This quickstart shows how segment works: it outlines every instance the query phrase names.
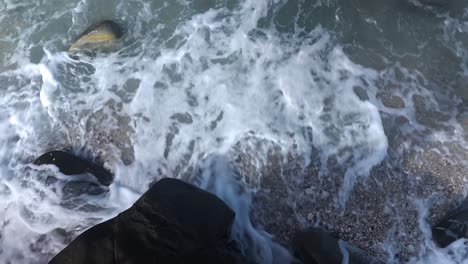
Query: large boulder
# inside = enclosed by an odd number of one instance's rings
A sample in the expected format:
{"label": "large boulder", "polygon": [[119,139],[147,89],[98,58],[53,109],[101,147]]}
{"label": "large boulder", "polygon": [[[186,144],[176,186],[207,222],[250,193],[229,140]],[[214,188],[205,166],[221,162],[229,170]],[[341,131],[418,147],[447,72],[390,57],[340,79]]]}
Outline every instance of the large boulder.
{"label": "large boulder", "polygon": [[175,179],[166,178],[156,183],[130,208],[114,218],[89,229],[79,236],[48,263],[53,264],[70,264],[153,263],[244,263],[240,254],[236,249],[235,244],[230,241],[230,233],[235,214],[224,202],[215,196],[194,186]]}
{"label": "large boulder", "polygon": [[460,206],[450,213],[443,219],[432,228],[432,233],[434,241],[441,247],[445,247],[457,240],[463,238],[468,238],[468,200],[465,200]]}
{"label": "large boulder", "polygon": [[[293,248],[297,257],[305,264],[340,264],[344,263],[355,264],[378,264],[383,263],[369,255],[364,251],[336,238],[329,233],[320,229],[314,228],[310,228],[296,234],[293,240]],[[346,258],[349,262],[343,262]]]}
{"label": "large boulder", "polygon": [[58,168],[61,173],[68,175],[91,175],[96,178],[97,181],[103,185],[108,186],[112,183],[113,175],[107,170],[90,161],[77,157],[69,153],[62,151],[51,151],[42,155],[36,159],[33,163],[36,165],[54,165]]}

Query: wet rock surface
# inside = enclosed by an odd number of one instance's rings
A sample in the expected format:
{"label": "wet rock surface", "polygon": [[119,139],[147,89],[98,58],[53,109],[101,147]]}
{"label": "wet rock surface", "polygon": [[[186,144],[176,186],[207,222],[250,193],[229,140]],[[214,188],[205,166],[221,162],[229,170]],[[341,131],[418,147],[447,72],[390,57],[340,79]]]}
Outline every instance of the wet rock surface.
{"label": "wet rock surface", "polygon": [[49,262],[50,264],[84,263],[196,263],[200,261],[206,263],[244,263],[240,254],[229,238],[231,229],[235,214],[225,203],[215,196],[194,186],[175,179],[166,178],[156,183],[130,208],[112,219],[91,228],[79,236],[68,246]]}
{"label": "wet rock surface", "polygon": [[115,47],[116,40],[122,37],[124,33],[123,29],[117,22],[110,20],[104,20],[86,30],[74,41],[70,47],[69,52],[75,53],[78,52],[95,52],[98,50],[102,51],[107,49],[109,50]]}
{"label": "wet rock surface", "polygon": [[390,108],[401,109],[405,107],[405,103],[402,98],[394,95],[388,94],[380,94],[380,96],[379,96],[384,106]]}
{"label": "wet rock surface", "polygon": [[459,207],[452,211],[432,228],[432,234],[434,239],[440,247],[444,247],[461,238],[468,238],[468,201],[466,200],[461,203]]}
{"label": "wet rock surface", "polygon": [[112,182],[113,176],[110,172],[103,168],[89,161],[82,159],[71,154],[63,151],[51,151],[42,155],[34,161],[34,165],[46,165],[51,164],[57,166],[60,172],[67,175],[72,175],[89,174],[95,177],[98,182],[108,187]]}
{"label": "wet rock surface", "polygon": [[293,247],[298,257],[303,263],[312,264],[339,264],[343,263],[356,264],[366,263],[367,264],[377,264],[382,263],[365,252],[346,243],[332,236],[331,234],[319,229],[313,228],[309,228],[309,229],[299,232],[295,236],[293,242]]}

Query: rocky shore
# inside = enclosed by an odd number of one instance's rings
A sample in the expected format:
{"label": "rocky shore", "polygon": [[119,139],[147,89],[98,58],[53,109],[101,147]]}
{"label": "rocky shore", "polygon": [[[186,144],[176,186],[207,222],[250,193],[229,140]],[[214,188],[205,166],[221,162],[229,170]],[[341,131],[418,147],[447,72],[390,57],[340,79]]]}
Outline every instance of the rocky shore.
{"label": "rocky shore", "polygon": [[[404,262],[417,259],[424,246],[423,240],[431,240],[421,229],[421,225],[433,225],[439,222],[464,201],[466,194],[468,150],[456,140],[441,142],[429,140],[430,134],[417,135],[402,135],[402,125],[409,125],[405,118],[391,117],[383,119],[385,131],[389,141],[388,156],[379,166],[374,167],[368,178],[359,180],[350,196],[345,208],[340,207],[338,202],[340,189],[343,183],[344,169],[329,159],[328,171],[327,175],[320,174],[321,162],[312,163],[307,169],[306,176],[293,183],[288,180],[301,173],[300,163],[293,159],[287,164],[271,163],[271,167],[263,168],[262,185],[255,197],[254,219],[269,232],[276,235],[283,244],[287,244],[291,239],[291,228],[295,229],[311,225],[320,227],[336,234],[341,238],[385,261],[396,262]],[[438,116],[427,112],[419,112],[417,118],[429,122],[437,123]],[[445,129],[454,134],[455,127],[449,127]],[[465,138],[468,133],[463,131]],[[288,223],[287,227],[281,223]]]}
{"label": "rocky shore", "polygon": [[[245,151],[233,156],[232,165],[254,192],[251,216],[256,227],[264,229],[285,247],[290,248],[293,244],[300,258],[307,263],[316,263],[307,260],[312,254],[318,263],[340,263],[343,258],[338,242],[339,238],[356,247],[356,251],[367,252],[381,261],[404,262],[418,259],[425,241],[432,239],[420,226],[434,227],[434,237],[441,246],[447,246],[452,239],[444,237],[443,229],[456,230],[457,238],[465,235],[465,229],[449,225],[450,217],[465,220],[463,201],[466,195],[468,149],[461,142],[465,143],[468,136],[468,115],[463,102],[434,109],[430,106],[430,99],[417,94],[404,98],[399,94],[387,90],[370,99],[365,91],[355,91],[362,101],[371,100],[379,107],[383,125],[389,144],[386,159],[372,169],[369,176],[359,178],[344,206],[340,200],[347,164],[338,162],[341,157],[332,157],[325,161],[320,159],[320,151],[315,149],[309,167],[303,168],[305,157],[292,153],[285,157],[273,148],[269,150],[267,162],[260,167],[250,164],[256,154]],[[89,148],[95,149],[104,160],[121,159],[125,165],[130,165],[135,159],[130,140],[131,129],[125,117],[117,116],[115,127],[121,128],[110,131],[100,130],[100,115],[106,115],[98,111],[88,120],[89,126],[99,132],[91,133]],[[323,258],[323,249],[302,247],[315,244],[311,240],[328,241],[336,251],[333,260]],[[227,254],[233,256],[232,261],[237,262],[243,257],[235,250]],[[105,185],[111,184],[108,175],[100,170],[107,178],[98,181]],[[410,114],[404,115],[394,114],[403,109],[411,109]],[[223,239],[230,228],[230,223],[224,223]],[[76,40],[86,39],[87,34],[98,34],[93,29]],[[188,177],[188,181],[197,184],[197,177]],[[304,230],[305,237],[297,236],[298,230]],[[222,244],[230,250],[229,241],[223,240]],[[430,4],[439,5],[441,1],[426,1]],[[118,104],[110,103],[109,108],[119,108]],[[113,152],[115,145],[120,152],[118,156]],[[95,168],[88,173],[96,174]],[[78,240],[83,239],[87,235],[81,235]],[[78,247],[73,242],[70,248]],[[116,39],[110,38],[113,45]],[[87,46],[91,43],[82,40]],[[460,204],[462,208],[454,211]],[[80,49],[75,45],[74,50]]]}
{"label": "rocky shore", "polygon": [[[95,226],[80,235],[49,263],[140,263],[144,262],[179,263],[195,260],[207,262],[238,263],[252,262],[242,252],[230,234],[236,214],[219,198],[194,186],[175,179],[166,178],[152,185],[148,191],[129,209],[121,213],[115,218]],[[272,191],[266,200],[259,198],[255,201],[257,205],[261,202],[261,208],[277,212],[260,210],[253,212],[269,214],[269,218],[259,217],[256,222],[265,224],[266,229],[277,236],[286,248],[290,249],[297,262],[325,264],[341,263],[345,260],[351,263],[383,263],[388,260],[375,245],[382,245],[382,241],[390,237],[409,250],[395,249],[402,253],[391,262],[408,261],[412,254],[417,252],[416,243],[421,244],[422,236],[418,227],[421,220],[418,214],[424,214],[418,206],[418,201],[414,199],[410,205],[410,196],[402,196],[400,191],[393,198],[400,199],[408,207],[390,207],[386,202],[393,190],[384,189],[387,182],[382,185],[359,186],[350,200],[350,205],[343,210],[336,208],[326,208],[324,213],[308,214],[305,222],[299,223],[304,208],[298,207],[292,210],[281,196],[277,195],[279,182],[264,182],[263,190]],[[38,165],[56,165],[62,173],[74,177],[81,175],[89,175],[99,182],[110,179],[108,173],[98,169],[98,165],[61,151],[55,151],[43,154],[34,163]],[[467,237],[468,223],[468,208],[466,200],[456,210],[452,210],[432,225],[433,240],[441,247],[446,247],[457,239]],[[81,184],[76,184],[75,194],[88,191]],[[89,182],[90,178],[77,178],[78,182]],[[305,189],[305,199],[314,193]],[[321,195],[324,200],[333,195],[325,195],[323,190]],[[444,211],[446,205],[442,205],[437,212]],[[324,210],[321,203],[315,210]],[[375,254],[377,258],[372,257],[368,252]],[[387,191],[386,195],[375,195]],[[264,222],[267,218],[272,222]],[[384,197],[380,200],[375,198]]]}

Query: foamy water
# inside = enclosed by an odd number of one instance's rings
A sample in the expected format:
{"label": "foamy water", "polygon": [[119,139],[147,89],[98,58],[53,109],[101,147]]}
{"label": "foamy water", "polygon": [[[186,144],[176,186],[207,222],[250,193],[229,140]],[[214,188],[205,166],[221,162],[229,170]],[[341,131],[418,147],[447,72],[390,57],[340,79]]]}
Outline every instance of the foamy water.
{"label": "foamy water", "polygon": [[[314,160],[320,160],[320,177],[332,177],[326,162],[332,159],[343,169],[336,179],[341,183],[334,200],[338,212],[345,208],[356,184],[366,180],[374,167],[385,161],[389,152],[402,154],[410,150],[420,151],[428,143],[454,143],[463,150],[468,148],[459,115],[465,92],[461,86],[466,79],[467,12],[462,4],[450,11],[424,7],[409,1],[402,5],[384,4],[384,10],[400,9],[415,21],[400,19],[400,29],[394,31],[388,17],[378,15],[379,8],[370,2],[354,8],[353,4],[330,1],[216,1],[201,3],[186,1],[45,1],[41,2],[4,0],[0,5],[0,94],[0,130],[3,136],[0,141],[0,263],[45,263],[75,236],[93,225],[113,217],[133,204],[152,182],[163,177],[181,178],[215,193],[236,211],[233,238],[239,241],[243,252],[258,263],[284,263],[293,260],[286,249],[280,245],[272,231],[268,232],[251,221],[249,212],[262,209],[261,205],[252,203],[253,196],[261,190],[261,169],[269,165],[272,151],[280,158],[279,163],[286,163],[289,156],[299,157],[302,173],[281,175],[288,182],[294,183]],[[107,193],[71,196],[63,190],[71,180],[52,167],[30,166],[32,160],[49,149],[71,149],[78,155],[103,162],[116,176]],[[72,40],[89,25],[107,18],[117,19],[124,25],[127,33],[115,53],[89,57],[71,58],[65,51]],[[445,250],[438,249],[431,241],[427,217],[429,205],[423,203],[415,205],[420,213],[420,230],[425,236],[410,263],[462,263],[468,251],[463,241],[458,241]],[[396,147],[391,147],[382,122],[388,117],[405,117],[408,123],[398,129],[404,137],[415,136],[418,140],[404,142]],[[421,119],[414,98],[415,94],[425,99],[425,109],[445,114],[437,121]],[[404,107],[391,107],[381,101],[381,92],[390,92],[404,102]],[[465,166],[463,157],[446,148],[440,148],[440,153],[456,164]],[[398,261],[392,248],[400,242],[390,240],[384,250],[390,263]],[[434,38],[412,33],[425,23],[435,30]],[[362,18],[361,32],[349,27],[355,16]],[[245,167],[236,167],[237,156],[249,157]],[[49,182],[47,175],[55,175],[60,181]],[[401,39],[392,43],[385,42],[395,36]],[[441,71],[433,71],[440,63]]]}

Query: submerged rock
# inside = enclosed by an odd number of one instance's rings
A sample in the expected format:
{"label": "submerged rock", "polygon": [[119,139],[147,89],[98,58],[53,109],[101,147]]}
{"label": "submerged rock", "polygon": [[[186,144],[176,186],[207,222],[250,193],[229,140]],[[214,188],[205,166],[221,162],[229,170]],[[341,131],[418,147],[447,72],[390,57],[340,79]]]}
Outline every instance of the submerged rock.
{"label": "submerged rock", "polygon": [[77,38],[69,48],[69,52],[73,53],[80,52],[91,52],[99,50],[103,51],[112,49],[115,47],[117,39],[121,38],[123,35],[123,30],[119,24],[113,21],[109,20],[104,20],[88,29]]}
{"label": "submerged rock", "polygon": [[65,183],[62,190],[63,195],[63,199],[65,199],[65,200],[80,196],[82,194],[95,195],[99,195],[107,191],[107,188],[106,188],[99,184],[91,182],[83,181],[71,181],[66,183]]}
{"label": "submerged rock", "polygon": [[468,238],[468,200],[465,200],[459,207],[450,213],[448,215],[432,228],[432,233],[434,241],[441,247],[445,247],[457,240],[463,238]]}
{"label": "submerged rock", "polygon": [[96,178],[98,182],[108,187],[112,182],[113,176],[110,172],[103,168],[89,161],[82,159],[71,154],[63,151],[51,151],[42,155],[33,162],[35,165],[39,165],[50,164],[57,166],[60,172],[67,175],[74,175],[91,174]]}
{"label": "submerged rock", "polygon": [[175,179],[166,178],[156,183],[130,208],[112,219],[93,227],[82,234],[50,261],[50,264],[79,264],[136,263],[246,263],[236,249],[235,244],[229,241],[230,234],[235,214],[224,202],[215,196],[194,186]]}
{"label": "submerged rock", "polygon": [[[293,238],[293,248],[298,258],[306,264],[339,264],[343,263],[358,264],[378,264],[382,263],[362,250],[346,243],[334,237],[329,233],[319,229],[311,228],[300,232]],[[346,258],[349,262],[343,262]]]}

